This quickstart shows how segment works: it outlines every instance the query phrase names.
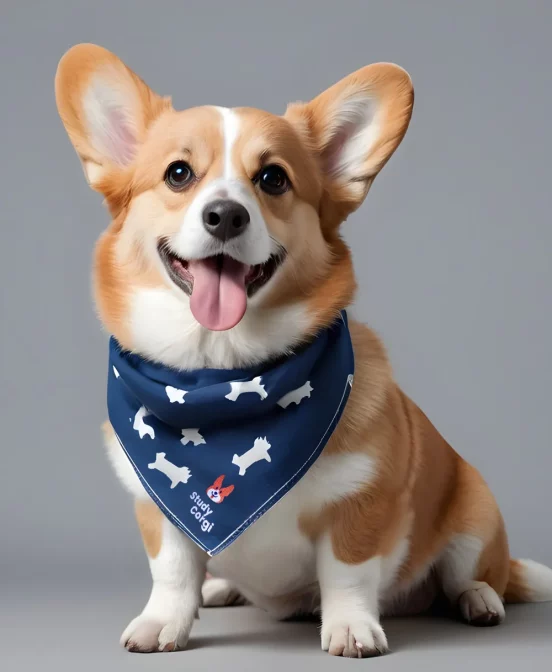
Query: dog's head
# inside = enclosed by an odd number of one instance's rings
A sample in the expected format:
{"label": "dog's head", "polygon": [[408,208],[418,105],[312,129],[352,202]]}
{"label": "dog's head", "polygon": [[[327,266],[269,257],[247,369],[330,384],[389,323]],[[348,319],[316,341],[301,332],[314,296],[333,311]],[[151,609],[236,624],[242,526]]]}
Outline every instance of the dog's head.
{"label": "dog's head", "polygon": [[56,78],[56,95],[59,112],[91,186],[105,196],[113,221],[97,244],[94,274],[96,298],[101,319],[122,345],[168,365],[183,367],[247,365],[284,351],[331,322],[350,301],[356,288],[350,254],[339,233],[339,225],[363,202],[372,182],[400,142],[409,124],[414,93],[408,74],[396,65],[382,63],[360,69],[307,103],[291,104],[282,118],[256,109],[204,107],[175,112],[169,99],[158,96],[113,54],[95,45],[77,45],[61,59]]}

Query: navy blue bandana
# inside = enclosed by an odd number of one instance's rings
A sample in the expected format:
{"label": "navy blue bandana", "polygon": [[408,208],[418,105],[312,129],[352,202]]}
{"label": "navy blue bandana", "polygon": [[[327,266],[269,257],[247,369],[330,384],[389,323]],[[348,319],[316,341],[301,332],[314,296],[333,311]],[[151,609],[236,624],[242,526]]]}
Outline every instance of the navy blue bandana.
{"label": "navy blue bandana", "polygon": [[321,453],[337,424],[345,406],[353,380],[354,360],[346,313],[339,321],[319,334],[315,340],[287,357],[247,369],[178,371],[143,359],[122,349],[115,339],[111,338],[108,389],[109,418],[120,443],[146,490],[168,518],[211,556],[219,553],[278,501],[301,479]]}

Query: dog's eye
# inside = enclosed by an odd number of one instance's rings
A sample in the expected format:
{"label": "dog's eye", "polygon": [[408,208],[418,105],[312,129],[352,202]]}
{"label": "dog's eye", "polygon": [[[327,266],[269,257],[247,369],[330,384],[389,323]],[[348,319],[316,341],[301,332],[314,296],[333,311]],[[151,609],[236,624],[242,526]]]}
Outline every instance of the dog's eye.
{"label": "dog's eye", "polygon": [[272,195],[280,195],[286,192],[290,187],[289,179],[284,169],[277,165],[269,165],[261,169],[261,170],[258,174],[256,181],[258,181],[260,188],[266,193]]}
{"label": "dog's eye", "polygon": [[167,169],[165,175],[165,182],[173,191],[180,191],[186,188],[194,178],[194,174],[192,169],[189,164],[184,161],[180,160],[170,164]]}

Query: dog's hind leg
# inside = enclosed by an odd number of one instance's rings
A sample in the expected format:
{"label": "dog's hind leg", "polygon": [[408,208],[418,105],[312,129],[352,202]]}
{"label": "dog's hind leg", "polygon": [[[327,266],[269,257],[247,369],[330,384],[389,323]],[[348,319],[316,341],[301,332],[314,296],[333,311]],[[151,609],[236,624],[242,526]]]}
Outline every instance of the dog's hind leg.
{"label": "dog's hind leg", "polygon": [[[479,537],[469,534],[457,534],[448,544],[438,564],[444,593],[452,605],[457,608],[461,618],[470,625],[487,626],[497,625],[505,619],[505,612],[502,598],[507,581],[501,577],[498,581],[491,581],[497,574],[491,577],[481,565],[481,560],[487,555],[487,549]],[[498,567],[505,567],[507,576],[508,559],[507,555],[497,561]],[[498,573],[505,574],[501,569]]]}
{"label": "dog's hind leg", "polygon": [[457,608],[460,617],[469,624],[479,626],[490,626],[500,624],[506,618],[503,601],[509,575],[510,559],[507,539],[502,518],[495,500],[483,479],[474,468],[462,461],[459,467],[456,497],[452,504],[448,524],[452,527],[450,536],[437,564],[437,569],[443,591],[453,607]]}

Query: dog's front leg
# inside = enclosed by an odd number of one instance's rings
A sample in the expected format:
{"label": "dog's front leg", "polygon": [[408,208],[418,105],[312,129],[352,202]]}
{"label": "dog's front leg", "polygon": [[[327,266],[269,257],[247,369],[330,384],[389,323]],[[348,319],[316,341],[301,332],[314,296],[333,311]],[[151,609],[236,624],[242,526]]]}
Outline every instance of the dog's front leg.
{"label": "dog's front leg", "polygon": [[169,651],[185,648],[193,622],[201,603],[201,588],[205,573],[208,556],[166,519],[156,505],[150,500],[137,500],[136,513],[149,561],[153,582],[150,598],[141,614],[131,622],[122,635],[121,642],[128,650],[140,652]]}
{"label": "dog's front leg", "polygon": [[380,655],[388,650],[386,636],[379,622],[378,599],[381,570],[381,556],[375,556],[359,564],[348,564],[336,558],[332,544],[331,538],[328,534],[320,540],[317,550],[317,569],[321,595],[322,621],[321,637],[323,650],[329,651],[330,655],[358,658]]}

